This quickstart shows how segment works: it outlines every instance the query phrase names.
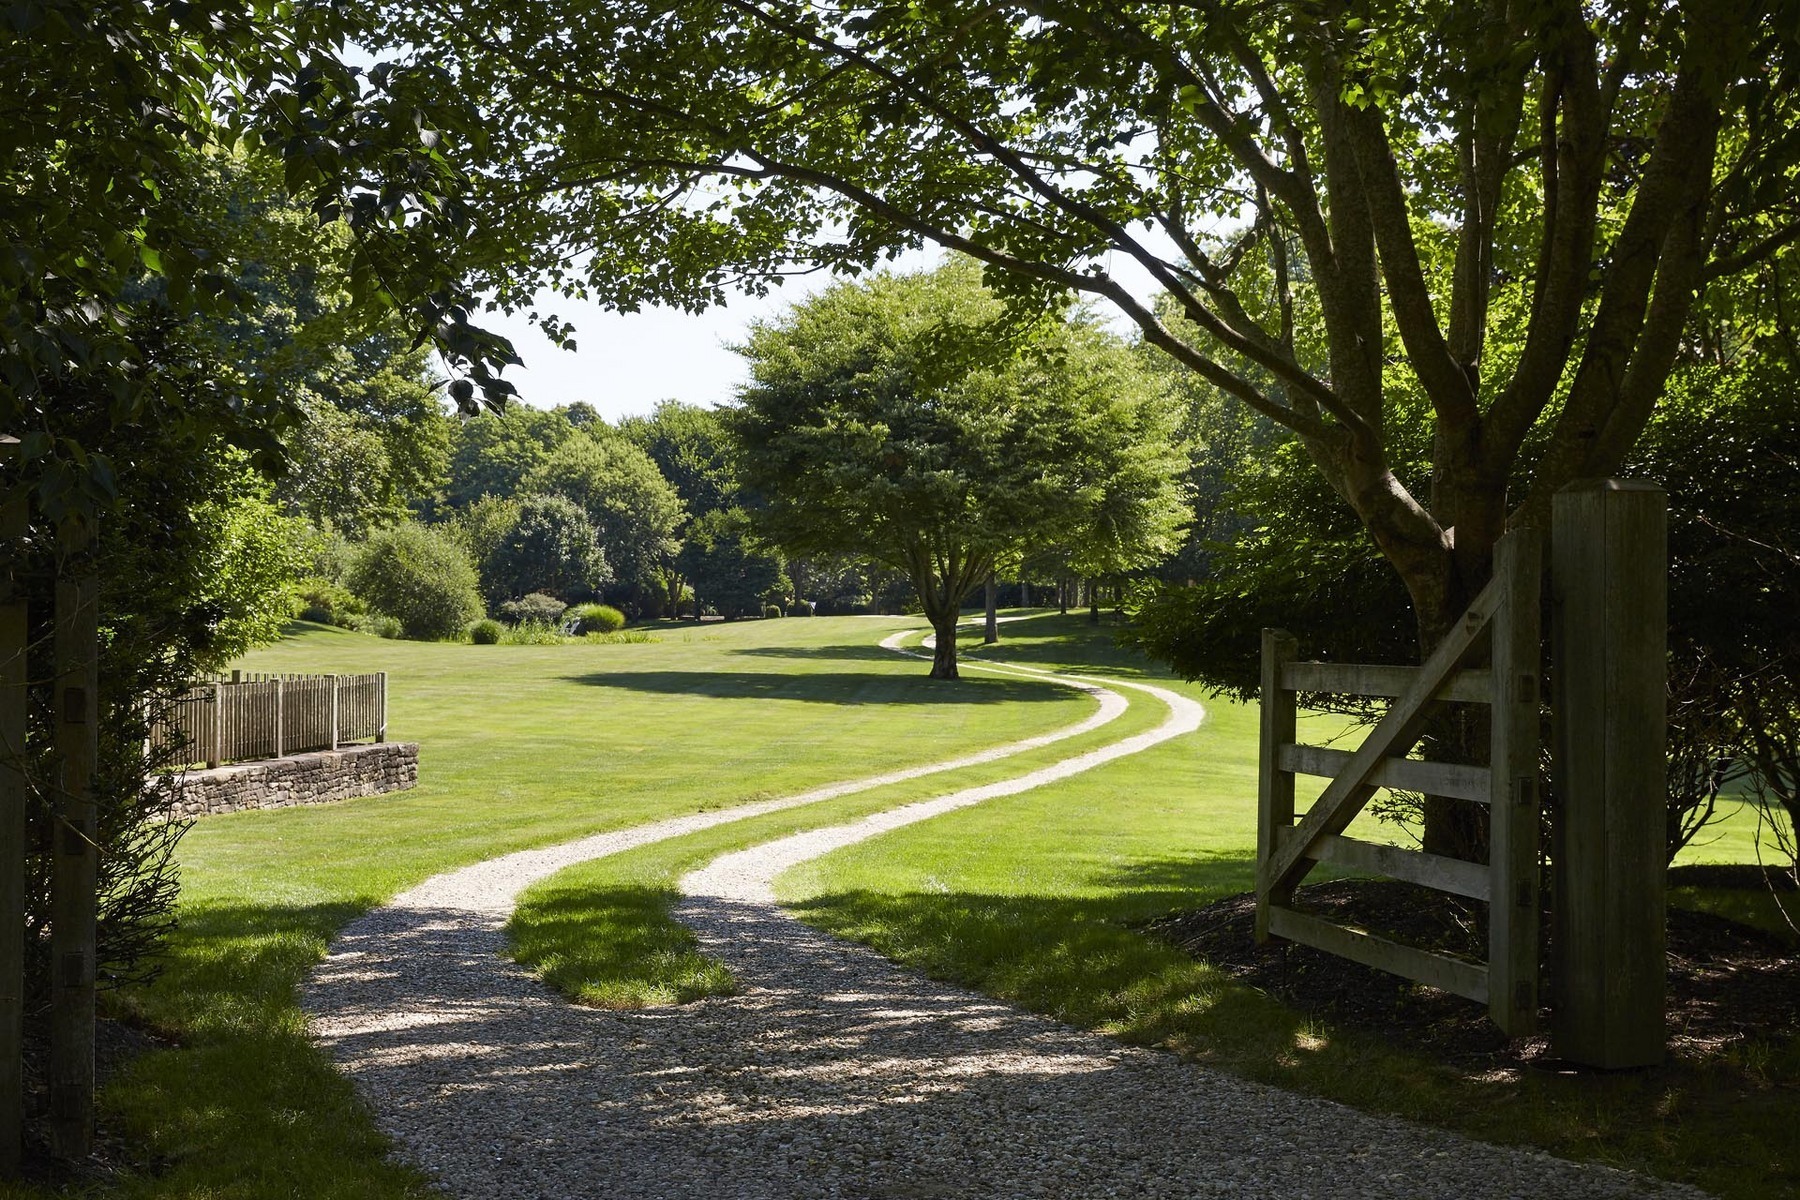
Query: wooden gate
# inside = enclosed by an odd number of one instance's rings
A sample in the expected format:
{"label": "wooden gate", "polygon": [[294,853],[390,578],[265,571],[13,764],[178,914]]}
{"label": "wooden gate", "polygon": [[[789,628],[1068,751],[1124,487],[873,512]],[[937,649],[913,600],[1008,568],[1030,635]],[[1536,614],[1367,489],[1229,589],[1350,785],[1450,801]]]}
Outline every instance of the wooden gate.
{"label": "wooden gate", "polygon": [[[1523,530],[1508,534],[1497,546],[1494,577],[1422,667],[1298,662],[1294,638],[1278,630],[1265,630],[1263,646],[1257,904],[1257,935],[1295,941],[1485,1003],[1494,1021],[1511,1036],[1533,1030],[1538,1006],[1539,755],[1541,542],[1536,532]],[[1489,950],[1485,964],[1434,953],[1302,912],[1293,906],[1295,886],[1320,862],[1390,877],[1489,903]],[[1380,787],[1460,798],[1488,806],[1491,861],[1481,864],[1350,838],[1343,833]],[[1330,693],[1394,698],[1389,709],[1355,752],[1296,743],[1297,697],[1301,693]],[[1485,768],[1408,759],[1436,705],[1443,702],[1483,703],[1490,708],[1492,760]],[[1294,776],[1298,773],[1331,778],[1311,809],[1296,824]],[[1464,666],[1486,659],[1489,668]]]}

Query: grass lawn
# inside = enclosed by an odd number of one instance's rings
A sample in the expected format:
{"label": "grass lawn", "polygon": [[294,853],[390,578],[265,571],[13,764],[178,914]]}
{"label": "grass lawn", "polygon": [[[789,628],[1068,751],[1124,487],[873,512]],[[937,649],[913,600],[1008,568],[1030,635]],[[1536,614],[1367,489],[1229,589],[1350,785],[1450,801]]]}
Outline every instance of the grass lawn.
{"label": "grass lawn", "polygon": [[[423,743],[422,785],[414,792],[335,805],[205,819],[184,840],[183,926],[164,980],[113,1001],[181,1045],[140,1059],[104,1093],[109,1114],[157,1160],[96,1190],[103,1196],[427,1196],[422,1180],[382,1159],[383,1143],[348,1087],[306,1040],[293,989],[338,927],[406,885],[438,871],[519,848],[929,762],[1072,724],[1094,711],[1091,699],[1049,683],[973,672],[953,689],[923,678],[925,666],[874,648],[881,636],[917,622],[844,618],[663,627],[655,643],[483,647],[386,642],[314,627],[245,663],[250,670],[391,671],[392,736]],[[805,918],[937,974],[1136,1042],[1159,1042],[1241,1074],[1503,1139],[1690,1176],[1730,1196],[1772,1196],[1793,1185],[1793,1164],[1774,1165],[1792,1122],[1795,1042],[1756,1048],[1765,1093],[1741,1096],[1742,1062],[1613,1078],[1470,1079],[1365,1037],[1320,1027],[1133,930],[1134,923],[1247,889],[1253,872],[1256,710],[1211,701],[1201,731],[1039,791],[992,801],[852,847],[788,874],[779,885]],[[1162,705],[1129,692],[1130,711],[1107,728],[1017,757],[713,829],[568,870],[526,892],[511,928],[519,955],[574,997],[599,1005],[662,1003],[731,990],[732,979],[665,916],[679,874],[725,851],[1043,765],[1159,723]],[[1000,658],[1167,682],[1076,616],[1007,625]],[[1704,852],[1742,854],[1741,827]],[[1306,735],[1319,741],[1340,723],[1313,717]]]}
{"label": "grass lawn", "polygon": [[1094,711],[1094,701],[1063,686],[977,674],[953,689],[925,678],[926,665],[875,648],[882,635],[917,622],[843,617],[659,628],[655,643],[514,647],[392,642],[313,626],[242,664],[261,671],[390,671],[390,735],[422,743],[422,784],[412,792],[332,805],[208,818],[196,824],[182,843],[182,922],[165,975],[155,986],[110,997],[113,1008],[178,1041],[180,1049],[143,1056],[103,1093],[105,1109],[154,1159],[157,1169],[116,1179],[99,1194],[125,1196],[288,1197],[399,1197],[425,1194],[417,1177],[383,1162],[383,1143],[345,1083],[307,1041],[293,989],[340,926],[407,885],[445,869],[513,850],[690,811],[721,807],[939,759],[1073,724]]}
{"label": "grass lawn", "polygon": [[[892,833],[798,868],[777,882],[782,895],[804,919],[930,973],[1132,1042],[1166,1045],[1200,1061],[1273,1084],[1459,1129],[1475,1136],[1692,1179],[1729,1197],[1788,1195],[1797,1178],[1789,1140],[1800,1044],[1785,1035],[1712,1063],[1678,1062],[1661,1071],[1610,1076],[1551,1074],[1492,1079],[1446,1068],[1364,1034],[1321,1026],[1134,929],[1152,918],[1249,889],[1253,874],[1256,711],[1214,701],[1199,733],[1041,790],[996,800]],[[829,821],[848,820],[890,797],[717,829],[568,870],[526,892],[511,927],[519,954],[577,1000],[608,1005],[656,1003],[731,990],[724,968],[695,954],[691,937],[666,917],[678,876],[721,853]],[[1106,671],[1124,678],[1156,676],[1078,618],[1010,625],[997,654],[1011,661]],[[1691,860],[1740,861],[1751,849],[1755,826],[1740,812],[1687,855]],[[1722,909],[1728,897],[1685,888],[1680,902]],[[1341,722],[1315,715],[1302,737],[1325,741]],[[1357,833],[1367,838],[1393,832],[1365,820]],[[1134,714],[1161,708],[1134,695]],[[1009,763],[1022,772],[1035,757]]]}
{"label": "grass lawn", "polygon": [[[841,851],[796,869],[777,881],[778,893],[806,920],[928,972],[1129,1041],[1167,1045],[1203,1062],[1270,1083],[1455,1128],[1485,1139],[1533,1144],[1559,1154],[1645,1168],[1737,1198],[1792,1195],[1800,1176],[1792,1135],[1800,1045],[1792,1030],[1771,1031],[1771,1039],[1713,1062],[1676,1061],[1662,1070],[1605,1076],[1547,1073],[1488,1079],[1427,1062],[1371,1037],[1312,1025],[1275,1002],[1131,928],[1149,918],[1250,888],[1253,873],[1254,710],[1216,704],[1199,735],[1111,765],[1093,775],[944,816]],[[1692,857],[1744,856],[1755,828],[1740,814]],[[1084,647],[1045,637],[1034,646],[1008,646],[1007,657],[1085,660]],[[1717,907],[1717,898],[1696,894],[1685,899]]]}

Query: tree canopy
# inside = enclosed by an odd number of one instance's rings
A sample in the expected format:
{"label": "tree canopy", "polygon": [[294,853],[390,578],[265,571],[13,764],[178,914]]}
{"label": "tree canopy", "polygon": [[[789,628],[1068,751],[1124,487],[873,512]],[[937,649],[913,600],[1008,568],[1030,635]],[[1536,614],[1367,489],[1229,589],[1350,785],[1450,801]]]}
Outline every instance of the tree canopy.
{"label": "tree canopy", "polygon": [[[430,0],[387,12],[384,36],[430,57],[494,123],[491,164],[479,175],[498,244],[579,247],[535,271],[523,256],[496,270],[492,281],[517,301],[545,283],[597,294],[626,309],[654,299],[701,304],[742,278],[760,282],[799,268],[863,269],[902,247],[936,241],[990,265],[996,284],[1030,300],[1069,288],[1107,301],[1183,366],[1288,429],[1404,580],[1429,645],[1489,574],[1492,546],[1509,522],[1542,522],[1551,493],[1573,479],[1616,471],[1658,400],[1699,292],[1800,239],[1800,212],[1789,179],[1800,152],[1794,7],[1760,0],[1380,4],[1209,0],[1191,5],[891,3],[826,8],[794,0],[652,0],[575,8]],[[1186,334],[1113,273],[1118,258],[1149,274],[1194,331]],[[1405,420],[1428,426],[1429,460],[1418,473],[1395,461],[1390,430]]]}
{"label": "tree canopy", "polygon": [[762,519],[776,541],[795,553],[859,552],[908,574],[939,639],[933,676],[955,678],[955,622],[962,601],[991,574],[997,560],[1041,541],[1086,534],[1097,544],[1115,536],[1162,539],[1187,515],[1170,493],[1172,472],[1140,469],[1146,461],[1129,436],[1147,424],[1142,412],[1160,398],[1128,350],[1079,316],[1014,320],[966,260],[925,275],[881,275],[864,284],[841,284],[797,306],[782,320],[754,328],[746,348],[752,377],[731,420],[742,446],[744,479],[767,499]]}

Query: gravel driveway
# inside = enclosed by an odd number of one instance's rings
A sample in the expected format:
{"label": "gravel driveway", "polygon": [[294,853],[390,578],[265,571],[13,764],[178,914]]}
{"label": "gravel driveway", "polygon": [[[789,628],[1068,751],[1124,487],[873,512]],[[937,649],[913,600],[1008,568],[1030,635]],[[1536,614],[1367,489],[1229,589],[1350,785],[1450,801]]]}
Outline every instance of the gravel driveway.
{"label": "gravel driveway", "polygon": [[[317,1039],[355,1082],[402,1159],[423,1168],[452,1196],[799,1200],[803,1198],[1054,1197],[1609,1197],[1696,1196],[1692,1190],[1478,1142],[1219,1075],[1162,1052],[1130,1048],[899,969],[871,951],[830,938],[788,917],[770,898],[773,875],[797,862],[887,829],[1081,770],[1194,728],[1199,706],[1163,691],[1171,716],[1156,730],[1030,774],[725,856],[685,879],[677,916],[739,977],[744,994],[672,1008],[613,1013],[570,1006],[505,957],[504,921],[520,888],[567,865],[749,815],[745,809],[699,814],[518,855],[437,877],[349,925],[303,993]],[[811,801],[798,797],[749,807],[762,812]]]}

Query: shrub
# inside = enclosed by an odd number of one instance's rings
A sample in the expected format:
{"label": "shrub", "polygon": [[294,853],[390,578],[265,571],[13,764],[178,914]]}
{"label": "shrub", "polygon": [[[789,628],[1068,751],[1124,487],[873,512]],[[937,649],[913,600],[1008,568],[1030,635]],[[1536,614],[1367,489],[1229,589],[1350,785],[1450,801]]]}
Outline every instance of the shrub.
{"label": "shrub", "polygon": [[564,614],[565,620],[573,623],[573,632],[578,634],[613,633],[623,628],[626,618],[620,610],[608,605],[593,603],[572,606]]}
{"label": "shrub", "polygon": [[552,596],[539,592],[533,592],[522,597],[506,601],[500,605],[500,615],[507,623],[515,625],[531,622],[547,625],[555,625],[562,619],[568,606],[562,601]]}
{"label": "shrub", "polygon": [[349,579],[350,588],[375,610],[395,617],[408,638],[430,640],[457,637],[471,621],[483,615],[475,570],[461,546],[440,530],[411,522],[372,535],[353,564]]}
{"label": "shrub", "polygon": [[353,619],[356,623],[351,627],[359,632],[391,640],[401,638],[404,631],[400,620],[390,615],[382,613],[371,613]]}
{"label": "shrub", "polygon": [[470,643],[478,645],[490,645],[499,644],[506,628],[498,621],[491,618],[482,618],[469,626]]}
{"label": "shrub", "polygon": [[764,619],[779,618],[784,615],[783,610],[780,605],[774,604],[766,604],[762,610],[762,615]]}
{"label": "shrub", "polygon": [[488,555],[481,568],[491,599],[540,592],[573,599],[588,599],[613,575],[596,539],[596,532],[585,511],[564,497],[535,495],[518,502],[519,518]]}
{"label": "shrub", "polygon": [[351,619],[367,614],[368,606],[348,589],[327,579],[315,577],[301,581],[296,587],[295,614],[300,620],[352,628]]}
{"label": "shrub", "polygon": [[808,602],[797,600],[789,608],[788,615],[796,617],[809,617],[813,615],[813,608]]}
{"label": "shrub", "polygon": [[510,645],[554,645],[561,644],[569,640],[556,625],[533,620],[526,620],[504,629],[500,639],[501,644]]}

